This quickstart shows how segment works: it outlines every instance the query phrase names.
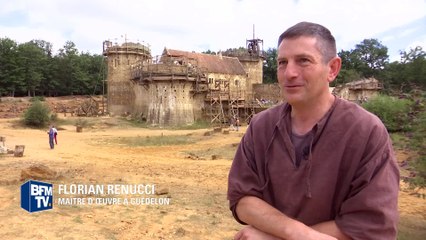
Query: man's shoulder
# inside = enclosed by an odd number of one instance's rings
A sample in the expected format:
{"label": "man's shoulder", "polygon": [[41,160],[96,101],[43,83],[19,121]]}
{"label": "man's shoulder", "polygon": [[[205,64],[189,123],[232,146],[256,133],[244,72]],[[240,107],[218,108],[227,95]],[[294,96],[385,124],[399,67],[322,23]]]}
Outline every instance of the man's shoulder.
{"label": "man's shoulder", "polygon": [[252,123],[257,125],[262,124],[260,125],[267,124],[272,124],[275,126],[276,123],[283,117],[285,113],[285,109],[288,107],[287,104],[283,103],[267,109],[256,114],[253,118],[250,124],[252,124]]}
{"label": "man's shoulder", "polygon": [[337,98],[337,104],[333,114],[335,119],[340,123],[365,124],[377,126],[377,125],[384,126],[381,120],[377,116],[363,108],[363,107],[357,104],[343,99]]}

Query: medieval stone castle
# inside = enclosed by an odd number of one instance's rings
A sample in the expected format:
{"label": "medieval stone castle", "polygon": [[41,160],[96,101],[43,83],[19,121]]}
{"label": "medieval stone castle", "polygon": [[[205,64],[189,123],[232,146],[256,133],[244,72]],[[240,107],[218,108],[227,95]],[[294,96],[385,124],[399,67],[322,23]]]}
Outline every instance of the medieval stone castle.
{"label": "medieval stone castle", "polygon": [[108,110],[110,114],[130,114],[147,121],[150,125],[165,126],[191,124],[199,120],[207,120],[214,124],[224,124],[238,118],[242,121],[250,119],[252,115],[260,109],[263,105],[255,98],[256,86],[262,84],[263,66],[263,41],[259,39],[247,40],[246,52],[230,52],[213,55],[169,49],[165,48],[161,56],[153,59],[149,48],[143,44],[126,42],[120,45],[107,41],[103,42],[103,53],[107,60],[108,72],[107,78],[108,96]]}

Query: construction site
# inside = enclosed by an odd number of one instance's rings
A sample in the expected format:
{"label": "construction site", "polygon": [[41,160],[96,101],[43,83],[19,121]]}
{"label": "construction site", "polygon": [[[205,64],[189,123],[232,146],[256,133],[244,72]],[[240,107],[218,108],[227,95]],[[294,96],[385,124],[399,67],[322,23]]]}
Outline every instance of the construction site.
{"label": "construction site", "polygon": [[[246,51],[219,53],[214,55],[176,50],[165,48],[161,56],[152,57],[149,48],[145,45],[126,42],[120,45],[107,41],[103,42],[103,53],[106,58],[108,70],[107,81],[107,100],[108,112],[112,115],[131,115],[148,123],[155,126],[168,126],[190,124],[200,120],[209,121],[213,125],[219,125],[228,124],[233,121],[249,122],[252,116],[265,108],[265,104],[257,98],[256,90],[262,82],[264,54],[263,49],[263,40],[254,38],[246,41]],[[279,91],[272,98],[279,99]]]}

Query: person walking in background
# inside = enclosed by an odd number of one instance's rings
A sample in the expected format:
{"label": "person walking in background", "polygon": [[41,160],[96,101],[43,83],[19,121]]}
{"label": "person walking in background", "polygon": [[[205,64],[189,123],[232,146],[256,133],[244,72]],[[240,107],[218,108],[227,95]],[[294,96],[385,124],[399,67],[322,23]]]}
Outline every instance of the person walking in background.
{"label": "person walking in background", "polygon": [[239,145],[229,173],[228,184],[228,198],[234,218],[239,222],[246,225],[235,235],[234,239],[337,240],[361,239],[366,240],[388,240],[397,238],[398,210],[399,171],[388,132],[380,119],[358,105],[339,98],[329,92],[329,85],[337,76],[341,67],[341,60],[337,55],[335,39],[327,28],[316,23],[301,22],[288,29],[279,37],[277,55],[277,77],[285,103],[256,114],[251,121],[249,126]]}
{"label": "person walking in background", "polygon": [[51,149],[54,149],[54,143],[55,131],[53,126],[50,126],[49,131],[47,133],[49,137],[49,144]]}
{"label": "person walking in background", "polygon": [[230,119],[230,130],[233,131],[235,130],[235,119],[236,118],[232,117]]}
{"label": "person walking in background", "polygon": [[58,142],[57,144],[57,138],[58,132],[56,128],[54,127],[56,126],[52,126],[52,128],[54,132],[54,141],[57,146]]}

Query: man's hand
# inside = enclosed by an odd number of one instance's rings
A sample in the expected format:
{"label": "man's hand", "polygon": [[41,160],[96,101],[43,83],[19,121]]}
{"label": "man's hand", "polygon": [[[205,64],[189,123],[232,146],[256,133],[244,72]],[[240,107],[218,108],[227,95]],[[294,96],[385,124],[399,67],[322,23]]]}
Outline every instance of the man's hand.
{"label": "man's hand", "polygon": [[[251,226],[247,226],[242,229],[234,236],[234,240],[284,240],[284,239],[280,238],[274,236],[261,231]],[[286,240],[311,240],[309,239],[316,240],[336,240],[336,238],[330,236],[319,232],[314,230],[308,230],[310,231],[305,231],[301,232],[292,238],[289,238],[285,239]]]}
{"label": "man's hand", "polygon": [[234,236],[234,240],[283,240],[281,239],[263,232],[251,226],[246,226],[242,229]]}
{"label": "man's hand", "polygon": [[338,240],[338,239],[329,235],[322,233],[311,228],[305,225],[303,225],[303,228],[299,230],[297,229],[295,229],[291,235],[291,237],[286,239],[287,240]]}
{"label": "man's hand", "polygon": [[266,233],[259,230],[254,227],[250,226],[247,226],[242,229],[234,236],[234,240],[300,240],[337,240],[337,239],[328,235],[319,232],[312,229],[307,231],[302,231],[297,234],[292,238],[282,239]]}

